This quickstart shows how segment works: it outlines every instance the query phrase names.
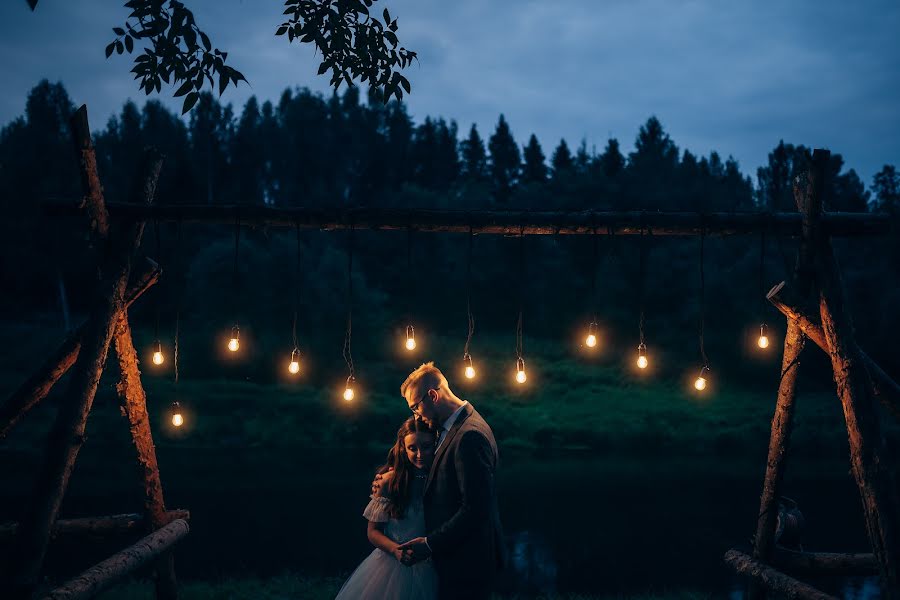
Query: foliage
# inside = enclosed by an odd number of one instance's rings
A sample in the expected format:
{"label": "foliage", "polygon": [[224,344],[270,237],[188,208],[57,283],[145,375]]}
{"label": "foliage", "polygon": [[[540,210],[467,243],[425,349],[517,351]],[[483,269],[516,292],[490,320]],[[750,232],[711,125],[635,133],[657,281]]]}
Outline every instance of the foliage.
{"label": "foliage", "polygon": [[[383,22],[368,12],[377,0],[286,0],[284,14],[290,17],[275,30],[276,37],[286,35],[290,42],[313,43],[323,58],[318,71],[319,75],[331,70],[331,84],[336,91],[343,81],[352,86],[355,79],[380,90],[385,104],[392,96],[398,99],[411,91],[410,82],[398,71],[412,64],[417,54],[399,45],[397,18],[392,19],[387,8],[382,11]],[[129,0],[123,4],[130,11],[122,27],[113,27],[115,37],[105,48],[105,55],[133,53],[137,44],[146,43],[136,57],[132,70],[146,94],[161,91],[162,83],[178,87],[173,96],[184,97],[182,115],[192,109],[198,101],[205,84],[222,94],[228,86],[247,81],[242,73],[226,63],[228,53],[213,47],[210,37],[196,24],[192,11],[179,0]],[[28,0],[31,10],[35,9],[38,0]]]}

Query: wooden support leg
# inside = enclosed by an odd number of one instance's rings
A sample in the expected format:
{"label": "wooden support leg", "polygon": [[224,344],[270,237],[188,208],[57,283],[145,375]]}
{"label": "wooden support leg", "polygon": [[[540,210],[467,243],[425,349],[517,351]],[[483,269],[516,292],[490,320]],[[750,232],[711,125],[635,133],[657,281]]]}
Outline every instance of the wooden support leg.
{"label": "wooden support leg", "polygon": [[[141,383],[137,354],[134,347],[127,312],[123,311],[120,315],[115,332],[115,345],[121,376],[117,389],[124,414],[128,420],[143,483],[145,508],[151,531],[158,529],[166,525],[167,518],[161,482],[146,402],[146,394]],[[156,585],[157,597],[162,600],[172,600],[177,598],[177,585],[174,569],[174,559],[172,551],[165,551],[156,561]]]}
{"label": "wooden support leg", "polygon": [[[65,340],[44,364],[15,391],[0,408],[0,440],[6,437],[15,425],[32,409],[47,396],[54,385],[71,367],[75,362],[81,349],[82,341],[87,326],[83,324]],[[145,259],[145,264],[142,271],[132,279],[126,292],[125,303],[126,308],[158,281],[160,274],[159,266],[153,260]]]}
{"label": "wooden support leg", "polygon": [[725,562],[738,574],[750,577],[763,589],[774,597],[795,600],[839,600],[833,596],[820,591],[777,570],[764,564],[737,550],[731,549],[724,556]]}
{"label": "wooden support leg", "polygon": [[[888,465],[883,462],[882,439],[872,396],[867,385],[868,376],[854,339],[852,323],[836,261],[829,240],[823,236],[820,246],[817,272],[820,289],[820,316],[832,363],[834,379],[845,417],[848,433],[852,471],[860,492],[868,535],[880,569],[883,597],[889,600],[900,599],[900,519],[897,492]],[[813,156],[814,186],[823,190],[829,152],[816,149]]]}

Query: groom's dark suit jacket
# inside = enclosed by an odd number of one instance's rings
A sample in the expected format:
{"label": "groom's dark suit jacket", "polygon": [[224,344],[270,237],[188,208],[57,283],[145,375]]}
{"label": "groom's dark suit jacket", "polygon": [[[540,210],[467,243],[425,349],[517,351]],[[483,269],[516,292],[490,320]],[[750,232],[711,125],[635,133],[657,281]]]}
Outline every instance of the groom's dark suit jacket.
{"label": "groom's dark suit jacket", "polygon": [[495,476],[498,463],[498,451],[491,428],[471,405],[467,403],[439,446],[426,484],[424,505],[428,545],[432,548],[434,562],[442,588],[488,585],[492,577],[505,564],[506,552],[498,511]]}

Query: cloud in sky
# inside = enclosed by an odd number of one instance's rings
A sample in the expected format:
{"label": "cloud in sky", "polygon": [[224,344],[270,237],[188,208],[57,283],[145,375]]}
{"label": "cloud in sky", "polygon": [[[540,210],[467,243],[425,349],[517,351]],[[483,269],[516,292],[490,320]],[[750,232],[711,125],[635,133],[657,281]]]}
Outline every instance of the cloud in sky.
{"label": "cloud in sky", "polygon": [[[583,140],[600,150],[611,135],[629,149],[640,125],[651,115],[658,116],[677,145],[700,155],[715,150],[738,159],[744,172],[752,175],[779,140],[839,151],[867,184],[884,163],[900,164],[900,46],[900,5],[892,0],[853,2],[830,0],[723,2],[716,0],[549,0],[428,2],[421,0],[380,0],[399,20],[401,42],[419,53],[419,63],[407,71],[414,90],[406,101],[417,122],[427,115],[456,119],[463,135],[474,122],[486,138],[503,112],[521,145],[535,132],[548,155],[562,137],[573,147]],[[24,1],[11,0],[0,6],[0,51],[3,85],[0,89],[0,125],[23,113],[26,92],[42,78],[63,81],[75,101],[88,104],[95,129],[101,127],[129,96],[140,103],[143,95],[131,79],[129,58],[114,55],[105,61],[102,50],[127,13],[118,0],[81,0],[77,2],[41,1],[33,15]],[[315,76],[318,63],[311,48],[272,35],[282,18],[282,2],[187,0],[201,26],[252,84],[227,91],[223,99],[239,109],[250,95],[275,101],[285,88],[300,85],[328,93],[327,78]],[[164,88],[160,98],[177,112],[181,104]]]}

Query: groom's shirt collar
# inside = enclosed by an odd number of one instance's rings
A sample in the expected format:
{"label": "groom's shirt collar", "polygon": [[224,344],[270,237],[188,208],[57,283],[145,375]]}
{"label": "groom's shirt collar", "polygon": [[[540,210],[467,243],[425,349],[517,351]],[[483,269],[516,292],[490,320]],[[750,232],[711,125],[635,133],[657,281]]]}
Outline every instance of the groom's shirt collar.
{"label": "groom's shirt collar", "polygon": [[463,401],[463,402],[448,418],[441,426],[442,431],[441,435],[443,440],[444,435],[450,430],[455,422],[459,417],[465,407],[468,403],[467,401]]}

